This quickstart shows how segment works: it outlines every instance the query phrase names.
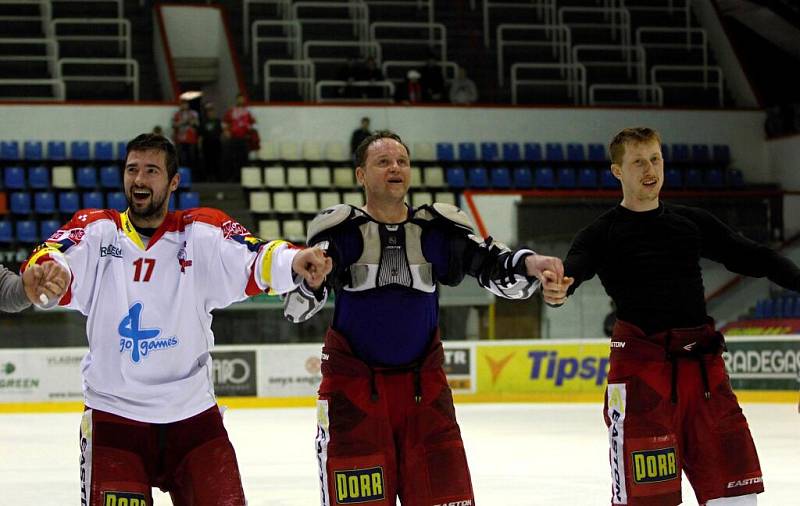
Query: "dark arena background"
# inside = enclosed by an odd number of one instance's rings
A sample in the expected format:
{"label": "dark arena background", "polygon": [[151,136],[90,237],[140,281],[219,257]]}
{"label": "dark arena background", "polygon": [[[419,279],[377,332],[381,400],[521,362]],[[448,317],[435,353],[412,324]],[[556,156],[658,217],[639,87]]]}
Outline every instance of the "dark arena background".
{"label": "dark arena background", "polygon": [[[621,199],[620,184],[609,171],[608,142],[622,127],[649,126],[661,132],[665,165],[663,201],[701,207],[742,233],[800,263],[800,73],[800,7],[794,0],[247,0],[171,2],[152,0],[0,0],[0,263],[17,273],[33,249],[83,208],[128,208],[121,177],[126,142],[142,132],[161,131],[179,144],[181,183],[169,205],[175,210],[204,206],[222,209],[258,237],[304,243],[309,223],[320,210],[341,203],[363,206],[365,197],[354,176],[351,135],[367,117],[370,130],[391,129],[411,148],[410,206],[447,202],[466,211],[481,236],[563,258],[576,233]],[[596,277],[559,309],[547,307],[539,294],[521,302],[497,298],[469,278],[457,288],[442,287],[439,304],[447,370],[472,471],[476,502],[482,505],[608,504],[608,436],[601,417],[610,345],[605,330],[615,310]],[[298,325],[285,320],[281,298],[261,295],[214,312],[214,384],[241,467],[248,505],[318,505],[319,487],[313,444],[322,337],[334,311],[332,301],[314,320]],[[77,430],[82,412],[81,359],[87,350],[86,318],[74,311],[29,309],[0,315],[0,487],[7,502],[18,506],[75,503],[79,495]],[[797,430],[800,369],[800,295],[761,279],[744,278],[709,260],[701,261],[708,311],[727,338],[726,366],[758,447],[766,488],[759,505],[797,504],[800,443]],[[238,95],[257,122],[243,137],[225,126]],[[185,132],[180,103],[198,122],[194,134]],[[684,478],[684,503],[698,504]],[[168,494],[157,494],[155,505],[171,504]]]}

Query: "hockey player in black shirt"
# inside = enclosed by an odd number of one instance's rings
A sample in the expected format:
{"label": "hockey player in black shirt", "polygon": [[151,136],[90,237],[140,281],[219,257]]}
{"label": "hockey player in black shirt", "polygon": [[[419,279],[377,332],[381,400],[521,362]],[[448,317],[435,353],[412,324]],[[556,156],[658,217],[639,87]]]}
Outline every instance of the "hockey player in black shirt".
{"label": "hockey player in black shirt", "polygon": [[624,200],[577,234],[564,262],[565,274],[561,295],[550,297],[562,305],[580,284],[597,275],[618,309],[611,343],[610,364],[604,411],[609,433],[613,505],[673,506],[681,503],[681,471],[689,478],[701,506],[751,506],[757,503],[756,494],[763,491],[762,475],[756,450],[745,418],[730,385],[721,356],[725,340],[707,314],[699,258],[715,260],[733,272],[754,277],[766,277],[784,287],[800,292],[800,269],[790,261],[769,248],[744,237],[702,209],[663,203],[658,198],[665,177],[660,135],[650,128],[625,128],[610,142],[611,170],[622,186]]}

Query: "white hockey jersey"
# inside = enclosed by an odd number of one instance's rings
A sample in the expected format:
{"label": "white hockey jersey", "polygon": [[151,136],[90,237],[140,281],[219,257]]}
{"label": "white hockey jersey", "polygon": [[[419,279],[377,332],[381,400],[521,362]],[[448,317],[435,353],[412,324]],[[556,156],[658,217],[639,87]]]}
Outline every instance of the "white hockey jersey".
{"label": "white hockey jersey", "polygon": [[211,311],[267,290],[276,294],[290,291],[297,287],[290,264],[299,249],[284,241],[263,241],[253,236],[241,225],[219,210],[199,208],[169,213],[146,247],[126,214],[111,210],[82,210],[33,253],[26,266],[52,259],[68,268],[72,275],[71,287],[58,303],[86,314],[89,351],[82,361],[83,388],[86,406],[144,422],[167,423],[187,418],[215,405],[210,352],[214,344]]}

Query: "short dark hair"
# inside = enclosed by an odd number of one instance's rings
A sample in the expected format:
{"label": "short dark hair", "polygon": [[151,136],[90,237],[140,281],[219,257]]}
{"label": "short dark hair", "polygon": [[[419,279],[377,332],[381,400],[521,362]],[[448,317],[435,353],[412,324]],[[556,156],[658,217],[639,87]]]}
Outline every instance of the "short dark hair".
{"label": "short dark hair", "polygon": [[648,127],[635,127],[631,128],[626,128],[617,133],[609,145],[609,152],[612,163],[620,165],[624,156],[625,148],[625,144],[630,142],[635,144],[644,143],[655,141],[661,144],[661,136],[657,131]]}
{"label": "short dark hair", "polygon": [[355,159],[356,167],[363,167],[365,163],[367,155],[367,151],[370,145],[375,142],[382,139],[393,139],[402,145],[410,155],[410,151],[408,147],[396,133],[388,130],[379,130],[362,140],[355,152]]}
{"label": "short dark hair", "polygon": [[165,152],[165,162],[168,176],[168,180],[171,180],[178,170],[178,155],[175,146],[170,139],[162,135],[151,133],[142,133],[127,143],[126,149],[126,153],[130,153],[133,151],[147,151],[152,150]]}

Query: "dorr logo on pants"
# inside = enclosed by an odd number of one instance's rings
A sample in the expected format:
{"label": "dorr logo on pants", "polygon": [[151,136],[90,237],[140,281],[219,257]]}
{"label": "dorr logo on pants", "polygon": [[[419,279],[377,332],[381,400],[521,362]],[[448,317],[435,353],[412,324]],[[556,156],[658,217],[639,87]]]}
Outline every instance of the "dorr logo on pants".
{"label": "dorr logo on pants", "polygon": [[103,506],[148,506],[144,494],[139,493],[119,492],[103,492]]}
{"label": "dorr logo on pants", "polygon": [[374,468],[334,471],[336,499],[337,504],[356,504],[382,500],[385,496],[384,489],[384,477],[382,467],[372,467]]}
{"label": "dorr logo on pants", "polygon": [[632,457],[634,472],[634,479],[635,483],[640,484],[660,482],[678,478],[678,469],[676,459],[676,450],[670,447],[661,449],[640,451],[633,452]]}

